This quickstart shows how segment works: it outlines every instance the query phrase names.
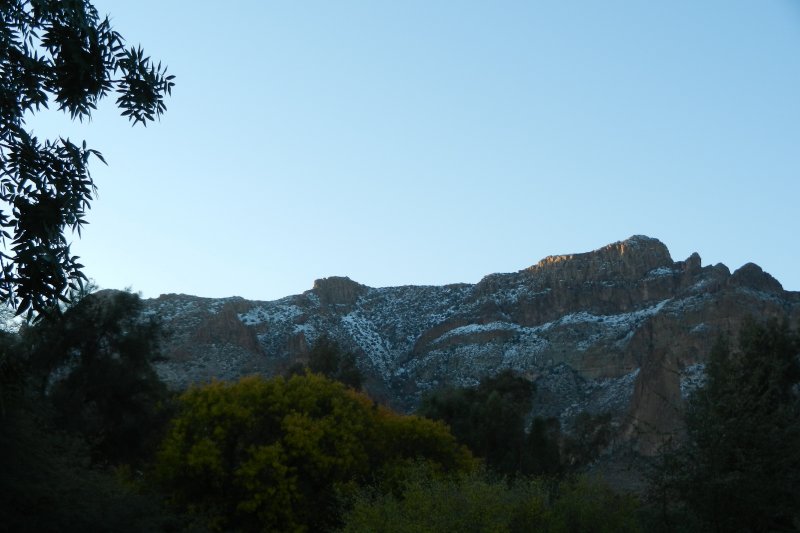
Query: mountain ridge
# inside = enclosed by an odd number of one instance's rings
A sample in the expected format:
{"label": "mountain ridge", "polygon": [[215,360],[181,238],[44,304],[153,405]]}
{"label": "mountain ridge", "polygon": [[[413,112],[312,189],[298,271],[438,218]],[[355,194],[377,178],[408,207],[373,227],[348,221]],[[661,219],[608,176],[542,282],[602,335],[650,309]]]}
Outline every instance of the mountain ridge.
{"label": "mountain ridge", "polygon": [[145,301],[146,312],[160,316],[170,334],[165,345],[166,360],[158,364],[158,372],[173,388],[214,378],[231,380],[248,373],[276,374],[307,358],[310,345],[324,333],[355,353],[366,378],[365,387],[376,399],[405,411],[413,409],[424,392],[443,385],[474,385],[481,377],[509,368],[532,379],[538,387],[531,415],[558,417],[566,428],[579,412],[610,413],[621,438],[634,441],[642,452],[653,451],[662,435],[679,428],[681,403],[702,378],[704,361],[718,334],[734,334],[746,316],[800,318],[800,293],[784,291],[779,282],[752,262],[731,273],[725,265],[704,266],[696,252],[684,261],[673,261],[666,246],[658,239],[637,235],[590,252],[550,256],[518,272],[486,275],[477,284],[372,288],[341,276],[319,279],[305,292],[269,302],[250,301],[238,297],[214,299],[183,295],[165,295]]}

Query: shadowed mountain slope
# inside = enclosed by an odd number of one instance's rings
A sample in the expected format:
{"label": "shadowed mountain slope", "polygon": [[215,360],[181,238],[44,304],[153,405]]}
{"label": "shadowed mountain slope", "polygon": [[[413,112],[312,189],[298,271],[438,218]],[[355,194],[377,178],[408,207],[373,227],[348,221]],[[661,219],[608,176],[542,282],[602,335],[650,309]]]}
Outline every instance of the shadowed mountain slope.
{"label": "shadowed mountain slope", "polygon": [[621,437],[633,437],[640,452],[651,453],[662,435],[679,427],[681,402],[702,381],[704,362],[719,333],[735,333],[745,317],[789,316],[796,322],[800,316],[800,293],[784,291],[779,282],[752,263],[732,273],[722,264],[703,267],[697,253],[682,261],[673,261],[666,246],[655,238],[635,236],[591,252],[549,257],[517,273],[489,275],[476,284],[371,288],[341,276],[317,280],[310,291],[271,302],[248,301],[241,298],[212,299],[173,294],[146,301],[147,313],[159,314],[170,334],[165,348],[167,360],[158,365],[159,374],[174,388],[215,378],[230,379],[256,372],[275,374],[307,358],[309,347],[324,333],[358,355],[358,365],[367,377],[365,387],[373,397],[402,410],[412,410],[424,392],[442,385],[472,385],[484,376],[509,367],[535,380],[537,387],[532,414],[558,417],[566,429],[577,412],[610,413]]}

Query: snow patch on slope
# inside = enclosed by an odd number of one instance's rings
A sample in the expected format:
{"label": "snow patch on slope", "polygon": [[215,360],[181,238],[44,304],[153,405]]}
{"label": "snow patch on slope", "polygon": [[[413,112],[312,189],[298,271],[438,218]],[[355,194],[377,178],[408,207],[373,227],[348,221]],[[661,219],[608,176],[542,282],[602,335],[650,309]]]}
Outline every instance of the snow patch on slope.
{"label": "snow patch on slope", "polygon": [[341,317],[341,323],[356,343],[363,351],[371,361],[375,367],[383,376],[388,376],[391,363],[390,353],[382,338],[377,332],[372,321],[357,312],[354,312]]}
{"label": "snow patch on slope", "polygon": [[291,321],[297,317],[303,314],[303,310],[293,304],[286,305],[282,305],[277,302],[255,307],[244,313],[238,315],[241,322],[248,326],[252,326],[267,322],[270,323]]}
{"label": "snow patch on slope", "polygon": [[645,319],[657,314],[672,299],[668,298],[650,307],[636,311],[614,315],[596,315],[586,312],[580,312],[566,315],[555,321],[541,327],[556,325],[577,324],[589,322],[602,322],[604,325],[616,328],[633,326]]}
{"label": "snow patch on slope", "polygon": [[448,331],[437,339],[437,341],[442,341],[455,336],[459,336],[482,333],[496,331],[519,331],[525,329],[516,324],[507,322],[498,322],[500,321],[486,324],[471,324],[455,328]]}

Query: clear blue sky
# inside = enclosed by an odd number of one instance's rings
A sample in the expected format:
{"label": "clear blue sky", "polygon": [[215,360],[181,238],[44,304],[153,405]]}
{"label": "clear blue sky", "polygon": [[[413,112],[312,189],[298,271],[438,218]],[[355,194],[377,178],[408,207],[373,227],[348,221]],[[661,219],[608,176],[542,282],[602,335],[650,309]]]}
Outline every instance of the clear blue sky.
{"label": "clear blue sky", "polygon": [[371,286],[476,282],[486,273],[519,271],[547,255],[587,251],[638,233],[660,238],[678,261],[697,251],[705,264],[723,262],[733,270],[750,260],[757,263],[791,290],[800,290],[800,209],[800,2],[793,0],[563,1],[292,1],[184,2],[97,0],[95,4],[128,40],[167,64],[178,79],[162,122],[132,129],[108,101],[88,126],[73,126],[53,112],[35,123],[39,135],[67,132],[103,152],[109,164],[92,167],[100,193],[88,217],[90,224],[72,246],[102,288],[131,287],[149,297],[173,291],[215,297],[238,295],[253,299],[274,299],[309,289],[315,278],[341,274]]}

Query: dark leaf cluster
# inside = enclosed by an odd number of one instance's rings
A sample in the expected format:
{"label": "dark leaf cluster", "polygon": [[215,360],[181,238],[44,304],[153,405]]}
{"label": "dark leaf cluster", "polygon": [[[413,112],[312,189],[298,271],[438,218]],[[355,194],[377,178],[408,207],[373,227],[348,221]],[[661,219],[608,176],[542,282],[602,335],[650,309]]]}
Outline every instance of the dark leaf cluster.
{"label": "dark leaf cluster", "polygon": [[507,370],[492,377],[487,377],[476,387],[443,388],[433,392],[424,398],[417,412],[423,416],[447,423],[458,440],[467,445],[474,454],[484,459],[489,467],[504,474],[555,474],[561,469],[558,442],[560,433],[557,421],[535,420],[530,432],[526,433],[526,417],[531,408],[534,386],[530,381]]}
{"label": "dark leaf cluster", "polygon": [[78,258],[70,254],[67,231],[80,232],[96,190],[89,171],[89,161],[93,156],[105,162],[99,152],[64,138],[40,141],[26,127],[26,117],[54,104],[57,109],[78,120],[90,119],[100,100],[114,91],[117,105],[133,124],[145,124],[160,117],[166,109],[164,99],[173,89],[173,78],[160,63],[156,64],[138,47],[126,47],[123,37],[112,29],[108,17],[102,18],[88,0],[3,0],[0,4],[0,246],[0,300],[16,307],[18,313],[41,314],[53,308],[85,280]]}

